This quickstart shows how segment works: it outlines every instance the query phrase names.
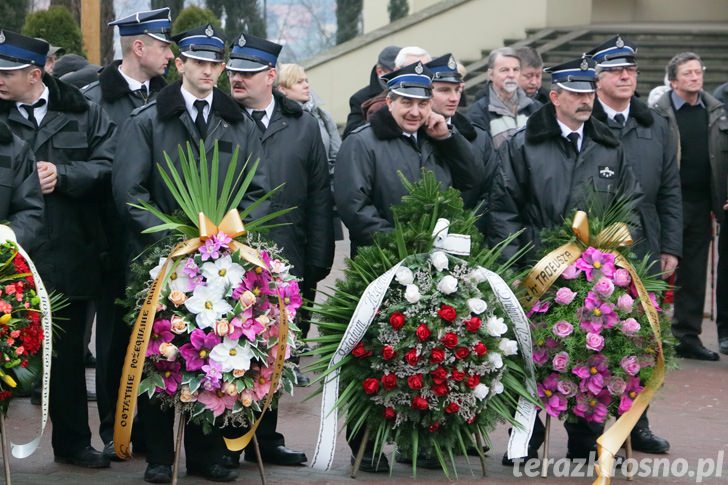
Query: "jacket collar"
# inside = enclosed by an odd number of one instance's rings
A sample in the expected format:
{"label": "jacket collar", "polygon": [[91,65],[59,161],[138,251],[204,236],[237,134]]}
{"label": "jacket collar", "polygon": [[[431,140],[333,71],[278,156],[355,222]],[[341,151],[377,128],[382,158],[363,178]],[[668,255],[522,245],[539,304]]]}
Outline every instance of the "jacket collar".
{"label": "jacket collar", "polygon": [[[556,120],[555,109],[552,104],[546,104],[529,117],[526,123],[526,140],[531,143],[538,144],[543,143],[555,138],[561,138],[561,130]],[[605,146],[614,148],[619,146],[619,140],[613,135],[608,127],[591,116],[584,124],[584,133],[595,142]]]}
{"label": "jacket collar", "polygon": [[0,122],[0,143],[4,144],[8,144],[12,142],[13,138],[12,137],[12,133],[9,127],[4,122]]}
{"label": "jacket collar", "polygon": [[[403,131],[399,125],[396,122],[388,109],[382,108],[375,112],[370,118],[370,123],[373,131],[376,137],[381,140],[392,140],[402,137]],[[419,140],[426,135],[423,128],[420,128],[417,135]]]}
{"label": "jacket collar", "polygon": [[276,110],[280,110],[282,116],[293,117],[297,118],[302,116],[303,112],[303,109],[300,104],[288,98],[279,91],[274,88],[273,95],[275,102]]}
{"label": "jacket collar", "polygon": [[[156,99],[157,110],[159,119],[163,120],[167,120],[179,117],[185,110],[185,104],[180,90],[181,86],[181,81],[165,86],[159,93]],[[244,116],[239,106],[229,97],[217,88],[214,87],[211,111],[217,114],[229,122],[238,122],[243,120]]]}
{"label": "jacket collar", "polygon": [[[76,88],[59,80],[44,72],[42,80],[44,84],[48,87],[49,91],[48,110],[52,111],[82,113],[88,110],[88,102],[81,92]],[[8,113],[16,104],[16,101],[2,100],[0,103],[0,112]]]}
{"label": "jacket collar", "polygon": [[[127,82],[119,71],[119,67],[123,61],[117,60],[102,70],[99,76],[99,84],[101,89],[102,97],[106,102],[112,102],[121,97],[127,96],[131,92]],[[160,76],[156,76],[150,80],[150,92],[159,92],[166,84],[165,80]]]}
{"label": "jacket collar", "polygon": [[[629,117],[634,117],[637,123],[645,127],[650,127],[654,122],[653,114],[646,104],[641,101],[637,98],[633,96],[630,101]],[[595,100],[592,116],[601,122],[607,124],[607,115],[603,108],[602,104],[597,100]]]}

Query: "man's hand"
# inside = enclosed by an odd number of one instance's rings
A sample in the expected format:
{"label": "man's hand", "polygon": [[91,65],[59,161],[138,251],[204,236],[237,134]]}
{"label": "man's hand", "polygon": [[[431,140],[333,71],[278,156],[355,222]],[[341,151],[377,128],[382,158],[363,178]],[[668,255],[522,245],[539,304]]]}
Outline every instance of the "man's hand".
{"label": "man's hand", "polygon": [[678,258],[673,255],[662,253],[660,259],[661,259],[661,263],[662,279],[668,279],[674,272],[677,266],[678,262]]}
{"label": "man's hand", "polygon": [[432,112],[426,123],[426,131],[427,135],[436,140],[444,140],[452,135],[445,119],[442,115]]}
{"label": "man's hand", "polygon": [[54,191],[57,181],[57,170],[55,164],[45,161],[37,161],[37,167],[41,188],[43,194],[49,194]]}

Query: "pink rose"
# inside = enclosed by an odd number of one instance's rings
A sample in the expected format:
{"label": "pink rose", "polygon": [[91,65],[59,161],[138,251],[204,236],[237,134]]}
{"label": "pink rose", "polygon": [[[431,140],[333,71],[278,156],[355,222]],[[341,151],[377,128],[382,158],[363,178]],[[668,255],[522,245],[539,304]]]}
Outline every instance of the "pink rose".
{"label": "pink rose", "polygon": [[620,268],[614,272],[613,281],[615,285],[622,287],[627,287],[631,282],[631,277],[628,271]]}
{"label": "pink rose", "polygon": [[625,372],[631,376],[635,376],[639,373],[640,369],[640,365],[636,356],[628,356],[621,359],[620,365]]}
{"label": "pink rose", "polygon": [[552,360],[552,366],[555,371],[560,372],[566,372],[570,359],[568,353],[564,352],[558,352]]}
{"label": "pink rose", "polygon": [[564,320],[561,320],[556,322],[552,328],[552,332],[558,337],[563,338],[569,336],[573,331],[573,326],[568,322]]}
{"label": "pink rose", "polygon": [[618,396],[624,393],[626,389],[626,382],[622,378],[618,377],[613,377],[609,379],[607,384],[607,388],[610,393],[615,396]]}
{"label": "pink rose", "polygon": [[581,270],[576,267],[576,264],[571,264],[573,265],[568,266],[561,275],[561,277],[567,280],[571,280],[577,278],[581,272]]}
{"label": "pink rose", "polygon": [[555,302],[562,305],[567,305],[571,303],[574,299],[577,293],[572,291],[567,287],[563,287],[556,291]]}
{"label": "pink rose", "polygon": [[628,335],[633,335],[639,331],[641,327],[639,323],[633,318],[629,318],[622,321],[620,325],[622,332]]}
{"label": "pink rose", "polygon": [[594,287],[594,291],[601,297],[605,299],[610,297],[614,291],[614,284],[609,278],[605,277],[601,277],[597,282]]}
{"label": "pink rose", "polygon": [[633,305],[634,301],[632,297],[625,293],[618,298],[617,303],[617,307],[622,311],[626,313],[631,313],[633,309]]}
{"label": "pink rose", "polygon": [[563,395],[568,398],[573,397],[578,392],[578,388],[577,384],[571,381],[565,380],[560,380],[557,384],[557,391]]}
{"label": "pink rose", "polygon": [[597,351],[597,352],[602,350],[604,346],[604,338],[600,334],[596,333],[589,332],[586,337],[586,347],[591,350]]}

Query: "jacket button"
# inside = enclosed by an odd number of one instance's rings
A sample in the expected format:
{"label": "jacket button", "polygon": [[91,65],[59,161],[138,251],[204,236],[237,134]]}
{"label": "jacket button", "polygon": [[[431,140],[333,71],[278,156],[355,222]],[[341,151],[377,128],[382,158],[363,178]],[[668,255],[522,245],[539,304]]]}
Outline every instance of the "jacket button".
{"label": "jacket button", "polygon": [[223,127],[226,128],[228,127],[227,123],[223,123]]}

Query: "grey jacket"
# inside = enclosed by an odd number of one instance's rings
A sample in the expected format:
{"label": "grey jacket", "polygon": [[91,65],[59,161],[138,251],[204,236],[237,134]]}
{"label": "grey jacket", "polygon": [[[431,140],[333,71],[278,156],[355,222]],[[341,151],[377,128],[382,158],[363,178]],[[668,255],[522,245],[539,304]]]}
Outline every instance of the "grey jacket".
{"label": "grey jacket", "polygon": [[[728,198],[727,188],[728,182],[728,119],[723,104],[711,95],[703,91],[701,94],[701,98],[708,112],[709,148],[711,172],[711,207],[719,223],[725,219],[725,212],[722,207]],[[670,89],[658,101],[654,108],[657,112],[668,119],[674,136],[678,144],[678,166],[680,162],[680,150],[679,145],[680,137],[679,130],[672,104]]]}

